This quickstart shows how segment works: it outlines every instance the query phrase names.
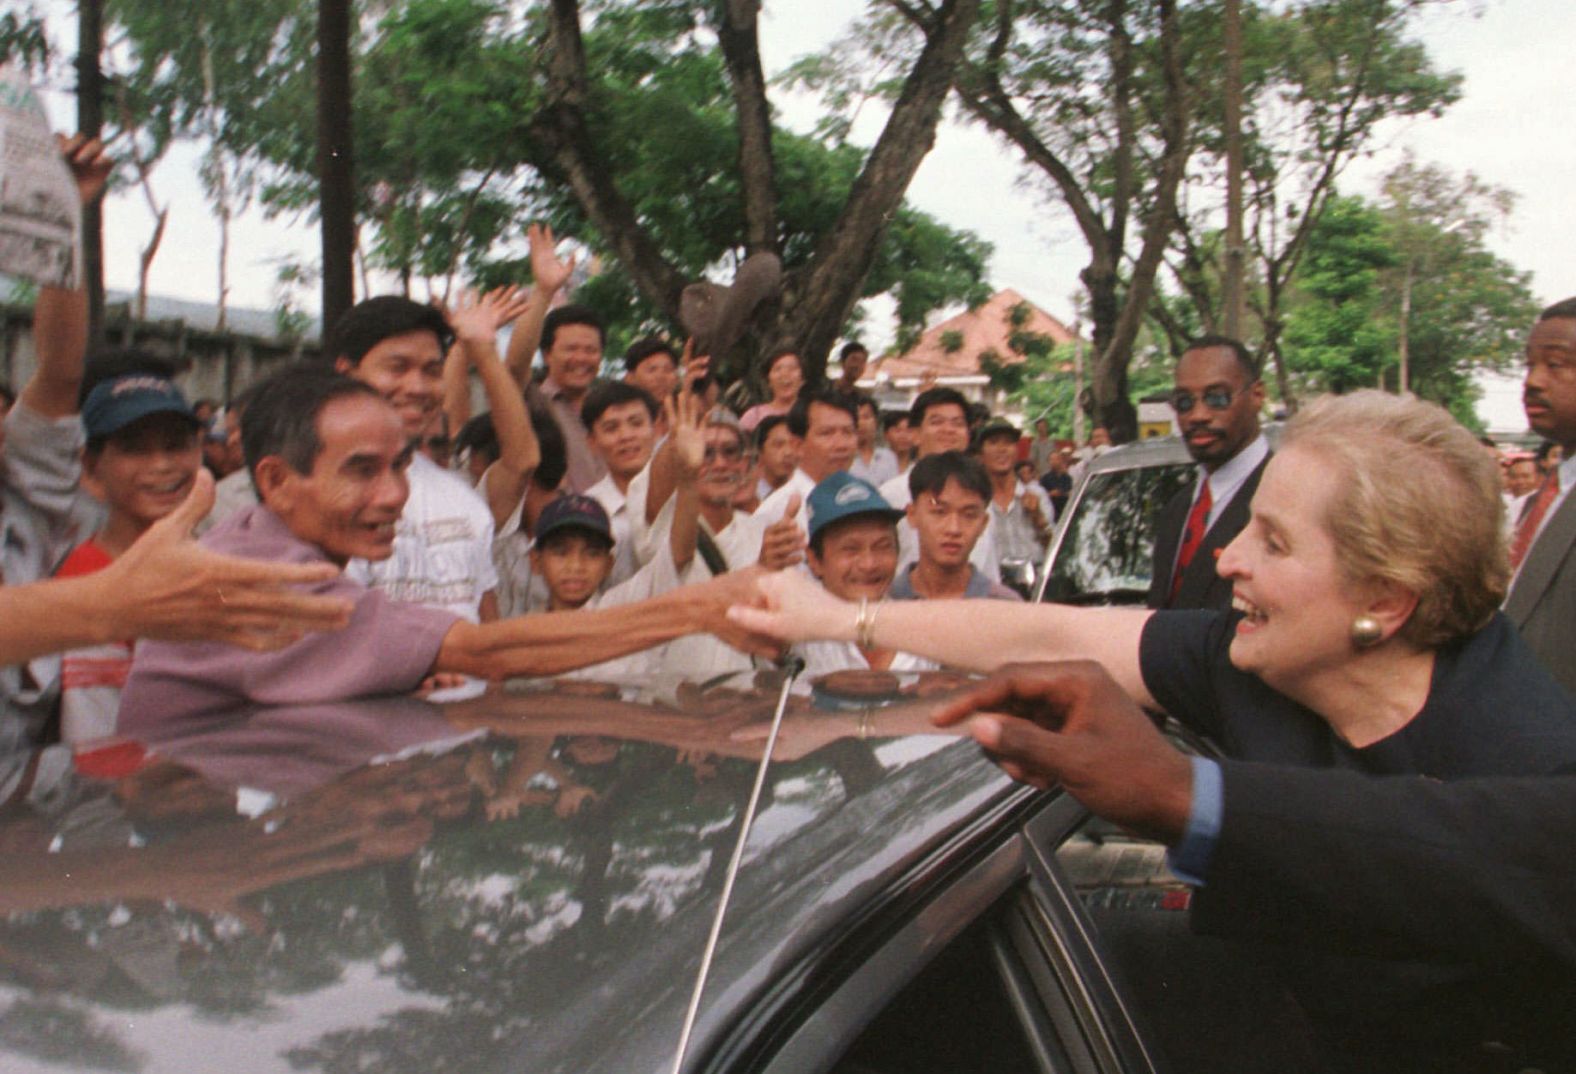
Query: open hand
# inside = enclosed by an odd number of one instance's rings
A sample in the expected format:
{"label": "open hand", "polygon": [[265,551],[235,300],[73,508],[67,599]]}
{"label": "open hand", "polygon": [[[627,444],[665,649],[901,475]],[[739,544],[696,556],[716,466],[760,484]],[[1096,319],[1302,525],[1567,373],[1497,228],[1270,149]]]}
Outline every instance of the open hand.
{"label": "open hand", "polygon": [[534,286],[549,295],[555,294],[567,283],[573,272],[576,260],[573,254],[566,261],[558,258],[556,251],[556,241],[550,226],[533,222],[527,229],[530,262]]}
{"label": "open hand", "polygon": [[494,343],[499,330],[517,318],[528,306],[527,295],[517,286],[509,285],[497,288],[483,295],[472,289],[462,291],[454,308],[447,312],[447,319],[458,340],[463,343]]}

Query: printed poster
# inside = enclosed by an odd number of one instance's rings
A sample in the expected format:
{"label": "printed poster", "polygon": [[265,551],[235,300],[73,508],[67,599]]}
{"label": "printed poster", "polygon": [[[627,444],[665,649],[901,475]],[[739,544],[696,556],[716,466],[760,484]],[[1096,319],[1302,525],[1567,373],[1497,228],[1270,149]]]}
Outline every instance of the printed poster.
{"label": "printed poster", "polygon": [[38,94],[22,73],[9,64],[0,66],[0,274],[39,283],[71,288],[77,286],[80,270],[80,208],[74,180],[59,151]]}

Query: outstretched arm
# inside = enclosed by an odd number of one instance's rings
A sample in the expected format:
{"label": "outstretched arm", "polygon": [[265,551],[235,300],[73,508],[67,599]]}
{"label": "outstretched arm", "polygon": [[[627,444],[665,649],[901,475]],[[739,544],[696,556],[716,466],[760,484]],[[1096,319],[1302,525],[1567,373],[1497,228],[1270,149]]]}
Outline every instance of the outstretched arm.
{"label": "outstretched arm", "polygon": [[301,593],[288,586],[323,582],[338,573],[331,564],[291,565],[225,556],[209,551],[190,539],[191,529],[212,507],[213,479],[199,469],[194,490],[177,510],[153,526],[109,567],[87,576],[0,588],[0,663],[17,663],[48,652],[136,637],[176,640],[224,640],[250,649],[277,649],[294,642],[303,632],[339,628],[348,622],[351,607],[344,600]]}
{"label": "outstretched arm", "polygon": [[527,230],[533,281],[528,305],[512,333],[507,350],[506,367],[522,391],[529,383],[531,366],[540,343],[543,323],[553,298],[569,279],[575,266],[575,256],[563,261],[556,256],[554,237],[551,228],[540,224],[531,224]]}
{"label": "outstretched arm", "polygon": [[698,481],[700,470],[704,464],[705,442],[701,424],[703,403],[692,393],[685,390],[674,400],[663,401],[671,433],[663,450],[669,454],[676,483],[674,490],[675,507],[670,534],[670,546],[675,570],[682,573],[694,558],[699,531],[699,503]]}
{"label": "outstretched arm", "polygon": [[[1139,669],[1139,640],[1150,611],[1116,608],[1078,608],[1061,605],[972,600],[887,601],[869,609],[875,614],[872,635],[876,647],[910,652],[965,670],[989,672],[1009,663],[1089,658],[1100,663],[1136,702],[1153,706]],[[741,626],[788,643],[821,639],[855,642],[859,606],[833,597],[824,588],[793,571],[762,577],[754,607],[736,607],[729,613]]]}
{"label": "outstretched arm", "polygon": [[752,570],[730,573],[701,584],[683,587],[649,600],[602,610],[557,612],[506,619],[478,626],[462,621],[455,623],[443,640],[433,670],[454,671],[485,678],[554,675],[614,659],[692,633],[709,632],[746,651],[775,656],[776,648],[729,622],[726,608],[749,594],[759,573]]}

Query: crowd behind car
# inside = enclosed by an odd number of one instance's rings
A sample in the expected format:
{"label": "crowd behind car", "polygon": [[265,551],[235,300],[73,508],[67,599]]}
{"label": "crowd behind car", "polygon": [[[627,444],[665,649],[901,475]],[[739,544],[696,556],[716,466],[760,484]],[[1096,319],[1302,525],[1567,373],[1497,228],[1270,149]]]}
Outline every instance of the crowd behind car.
{"label": "crowd behind car", "polygon": [[[1064,786],[1095,810],[1166,841],[1176,873],[1204,885],[1217,928],[1247,921],[1234,886],[1242,762],[1447,781],[1566,777],[1576,770],[1576,669],[1567,655],[1576,620],[1576,505],[1566,504],[1576,432],[1576,300],[1547,308],[1529,334],[1525,399],[1530,426],[1549,440],[1533,455],[1486,450],[1439,407],[1371,392],[1311,403],[1273,452],[1262,430],[1265,384],[1241,341],[1201,336],[1179,356],[1170,402],[1197,476],[1157,514],[1149,611],[1056,608],[1024,602],[1055,525],[1085,467],[1111,447],[1104,428],[1075,448],[930,382],[905,410],[886,412],[861,386],[869,352],[856,341],[839,348],[836,379],[809,375],[830,363],[778,348],[758,362],[765,399],[721,383],[696,340],[639,339],[611,364],[597,313],[561,299],[574,271],[545,227],[530,228],[532,287],[465,294],[444,310],[392,295],[365,299],[326,329],[322,360],[279,371],[225,405],[185,399],[167,362],[131,349],[88,354],[82,294],[45,287],[35,312],[39,368],[5,417],[0,518],[6,603],[3,742],[18,759],[39,746],[86,750],[116,734],[153,739],[244,703],[311,703],[394,692],[453,698],[516,675],[619,679],[661,670],[696,682],[796,654],[809,676],[956,667],[999,676],[941,715],[945,723],[978,713],[968,729],[1017,779]],[[1495,983],[1473,969],[1419,983],[1405,965],[1366,974],[1385,993],[1382,1011],[1331,1001],[1356,971],[1322,963],[1305,982],[1323,1037],[1385,1069],[1404,1048],[1454,1064],[1498,1025],[1468,1018],[1426,1044],[1414,1010],[1437,995],[1481,997]],[[1134,702],[1170,715],[1220,745],[1225,759],[1184,758],[1150,742],[1133,779]],[[107,170],[101,147],[78,138],[63,143],[85,202],[99,197]],[[1066,750],[1080,733],[1120,727],[1098,765]],[[1081,659],[1103,668],[1004,670],[1003,662]],[[473,383],[487,406],[472,414]]]}

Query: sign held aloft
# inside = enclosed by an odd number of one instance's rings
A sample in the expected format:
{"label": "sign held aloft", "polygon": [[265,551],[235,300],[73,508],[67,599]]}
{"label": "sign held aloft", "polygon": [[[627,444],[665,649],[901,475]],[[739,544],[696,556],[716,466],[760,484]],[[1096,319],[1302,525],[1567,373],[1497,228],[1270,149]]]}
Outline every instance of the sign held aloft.
{"label": "sign held aloft", "polygon": [[80,276],[80,206],[75,182],[60,152],[37,93],[23,74],[11,65],[0,65],[0,273],[41,284],[75,288]]}

